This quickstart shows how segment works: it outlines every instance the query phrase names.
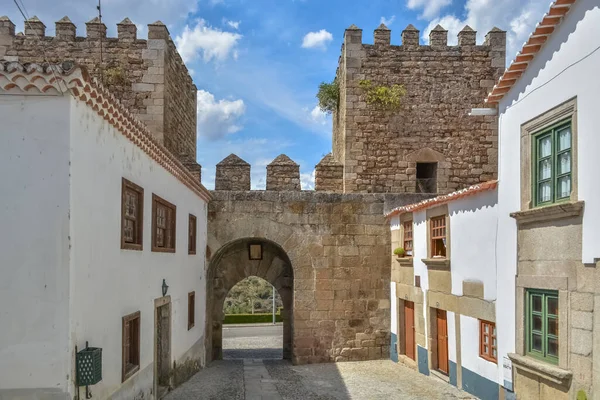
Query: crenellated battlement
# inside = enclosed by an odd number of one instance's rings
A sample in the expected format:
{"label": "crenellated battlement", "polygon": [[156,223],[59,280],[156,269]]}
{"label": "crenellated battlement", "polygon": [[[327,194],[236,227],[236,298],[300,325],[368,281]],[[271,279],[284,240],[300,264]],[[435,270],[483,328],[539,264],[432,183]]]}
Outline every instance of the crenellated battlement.
{"label": "crenellated battlement", "polygon": [[357,45],[370,46],[389,46],[395,48],[413,51],[418,50],[447,49],[458,50],[464,47],[470,49],[474,46],[488,47],[496,45],[506,40],[506,32],[496,28],[494,28],[488,32],[483,43],[478,46],[476,42],[476,32],[468,24],[457,34],[458,44],[450,46],[448,44],[448,31],[439,24],[430,31],[429,36],[429,45],[420,44],[420,31],[410,23],[401,33],[401,45],[391,45],[392,32],[383,22],[379,27],[374,30],[374,41],[372,45],[363,42],[363,30],[354,25],[352,25],[345,30],[344,39],[344,46],[356,47]]}
{"label": "crenellated battlement", "polygon": [[[251,189],[251,165],[236,155],[232,153],[216,165],[215,191],[247,191]],[[301,191],[300,166],[285,154],[281,154],[266,166],[266,191]],[[342,178],[343,172],[341,164],[337,163],[332,159],[331,154],[327,154],[315,167],[316,178],[315,191],[342,193]]]}
{"label": "crenellated battlement", "polygon": [[[317,187],[343,188],[343,192],[445,193],[497,178],[497,134],[495,117],[468,117],[470,109],[484,106],[483,100],[505,68],[506,32],[495,28],[488,32],[483,43],[477,44],[477,32],[467,25],[457,35],[457,45],[448,45],[448,31],[439,24],[429,32],[429,44],[421,43],[421,33],[415,26],[409,25],[400,33],[401,45],[392,44],[393,32],[382,24],[374,30],[373,44],[363,43],[363,30],[353,24],[346,29],[336,76],[339,87],[339,100],[337,109],[333,114],[333,154],[322,161],[316,172]],[[401,85],[405,91],[396,110],[382,109],[369,101],[362,81],[383,89]]]}
{"label": "crenellated battlement", "polygon": [[200,179],[200,167],[196,162],[196,100],[197,90],[189,73],[179,54],[166,26],[160,20],[148,25],[148,39],[138,39],[136,25],[127,17],[117,24],[117,37],[107,37],[107,26],[97,18],[93,18],[85,24],[85,37],[77,36],[77,26],[66,16],[55,22],[55,36],[46,36],[46,25],[35,16],[24,22],[24,33],[15,33],[15,24],[6,16],[0,18],[0,60],[28,63],[61,63],[68,60],[83,66],[109,90],[125,106],[141,121],[145,123],[156,139],[163,144]]}

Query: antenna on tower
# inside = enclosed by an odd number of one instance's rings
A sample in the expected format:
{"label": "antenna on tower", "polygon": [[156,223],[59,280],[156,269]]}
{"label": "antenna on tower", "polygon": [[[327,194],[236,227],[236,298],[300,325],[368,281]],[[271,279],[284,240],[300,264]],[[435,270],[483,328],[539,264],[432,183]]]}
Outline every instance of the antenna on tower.
{"label": "antenna on tower", "polygon": [[[104,84],[103,65],[103,35],[100,35],[100,75],[102,84]],[[101,0],[98,0],[97,11],[98,9],[98,16],[100,24],[102,24],[102,23]]]}

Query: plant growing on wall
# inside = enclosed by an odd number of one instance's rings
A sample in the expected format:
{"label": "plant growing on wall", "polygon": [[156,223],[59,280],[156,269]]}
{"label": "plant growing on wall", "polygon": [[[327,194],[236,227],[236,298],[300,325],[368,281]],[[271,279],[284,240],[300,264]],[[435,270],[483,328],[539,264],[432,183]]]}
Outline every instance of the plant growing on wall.
{"label": "plant growing on wall", "polygon": [[124,70],[119,67],[109,67],[104,70],[103,73],[104,84],[115,85],[119,85],[123,86],[128,84],[128,80],[126,76]]}
{"label": "plant growing on wall", "polygon": [[401,85],[393,85],[389,86],[381,85],[374,85],[371,80],[361,80],[359,83],[360,87],[366,92],[366,102],[369,104],[385,110],[396,110],[400,108],[402,98],[406,93],[406,89]]}
{"label": "plant growing on wall", "polygon": [[336,78],[330,83],[322,82],[319,86],[318,92],[316,96],[318,99],[319,104],[318,105],[321,111],[330,114],[337,110],[338,108],[340,94],[339,91],[339,85]]}

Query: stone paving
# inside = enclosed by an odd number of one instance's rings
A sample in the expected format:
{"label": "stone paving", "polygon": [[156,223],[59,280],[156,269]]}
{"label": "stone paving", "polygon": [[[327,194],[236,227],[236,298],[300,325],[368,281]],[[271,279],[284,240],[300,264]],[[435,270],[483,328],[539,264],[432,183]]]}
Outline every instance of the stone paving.
{"label": "stone paving", "polygon": [[216,361],[212,363],[166,397],[167,400],[226,400],[230,399],[251,400],[297,400],[402,399],[410,400],[425,399],[473,399],[474,397],[434,377],[428,377],[388,360],[337,363],[294,366],[286,360],[276,360],[245,359]]}

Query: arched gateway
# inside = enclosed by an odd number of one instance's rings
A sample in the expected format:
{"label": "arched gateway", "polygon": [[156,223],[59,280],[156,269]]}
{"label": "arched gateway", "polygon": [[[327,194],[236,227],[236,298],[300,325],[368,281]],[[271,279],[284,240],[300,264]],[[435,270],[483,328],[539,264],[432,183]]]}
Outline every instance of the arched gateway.
{"label": "arched gateway", "polygon": [[209,359],[216,360],[222,358],[222,339],[223,303],[230,289],[240,281],[251,276],[256,276],[264,279],[275,286],[281,297],[283,304],[282,316],[283,320],[283,359],[292,359],[293,291],[293,269],[289,258],[281,246],[270,240],[262,238],[242,238],[230,242],[222,246],[211,259],[208,272],[208,306],[207,315],[209,319],[207,326],[207,337],[211,341]]}

